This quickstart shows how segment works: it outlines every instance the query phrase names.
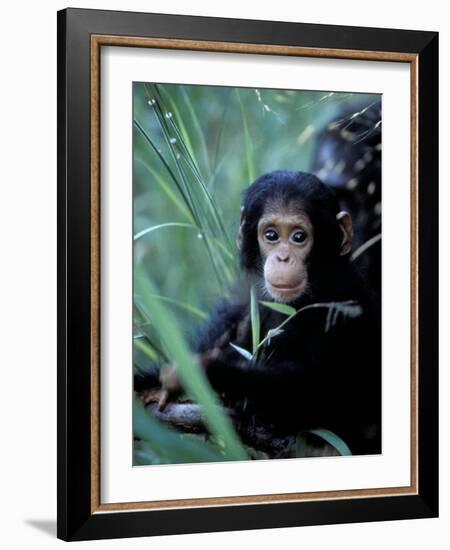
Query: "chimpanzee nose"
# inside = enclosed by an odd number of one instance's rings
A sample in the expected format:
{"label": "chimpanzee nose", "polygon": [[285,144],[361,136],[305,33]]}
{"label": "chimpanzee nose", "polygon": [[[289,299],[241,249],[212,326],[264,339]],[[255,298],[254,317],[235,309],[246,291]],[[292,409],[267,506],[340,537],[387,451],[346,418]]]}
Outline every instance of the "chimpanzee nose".
{"label": "chimpanzee nose", "polygon": [[290,258],[289,259],[289,254],[287,250],[285,251],[281,251],[281,250],[277,253],[276,257],[278,261],[283,262],[288,262]]}

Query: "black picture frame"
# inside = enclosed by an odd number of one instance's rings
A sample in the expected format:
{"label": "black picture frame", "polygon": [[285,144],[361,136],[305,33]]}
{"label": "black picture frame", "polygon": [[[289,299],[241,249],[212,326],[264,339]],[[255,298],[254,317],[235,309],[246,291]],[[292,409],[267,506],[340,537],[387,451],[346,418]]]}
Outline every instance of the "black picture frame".
{"label": "black picture frame", "polygon": [[[58,537],[65,540],[79,540],[297,526],[434,517],[438,515],[438,141],[438,33],[431,32],[169,15],[78,9],[67,9],[58,12],[58,533]],[[97,350],[92,339],[92,265],[96,260],[91,247],[93,210],[92,205],[92,88],[91,69],[93,36],[121,37],[126,45],[126,37],[184,40],[202,42],[289,47],[328,51],[331,57],[359,57],[359,52],[411,55],[416,65],[417,103],[416,107],[417,173],[417,263],[418,277],[417,300],[418,367],[417,378],[417,466],[418,480],[416,494],[359,498],[326,499],[239,505],[184,507],[165,509],[108,511],[97,510],[93,501],[93,487],[98,481],[92,459],[93,395],[92,359]]]}

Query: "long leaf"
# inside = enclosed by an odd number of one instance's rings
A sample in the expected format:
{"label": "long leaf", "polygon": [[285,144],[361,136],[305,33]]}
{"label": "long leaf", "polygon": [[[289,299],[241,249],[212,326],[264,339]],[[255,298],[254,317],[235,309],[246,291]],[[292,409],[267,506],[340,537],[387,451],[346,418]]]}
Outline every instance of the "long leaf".
{"label": "long leaf", "polygon": [[165,351],[172,362],[177,365],[178,373],[183,384],[190,396],[202,407],[205,418],[205,422],[212,433],[223,439],[227,456],[231,459],[240,460],[246,459],[247,455],[241,444],[229,418],[221,412],[218,399],[209,384],[204,373],[199,367],[191,354],[173,317],[161,302],[156,297],[156,290],[150,281],[139,276],[136,281],[136,289],[140,295],[153,322],[155,328],[161,340]]}
{"label": "long leaf", "polygon": [[[192,209],[192,205],[191,205],[185,189],[181,186],[169,164],[167,162],[162,154],[155,145],[139,121],[135,119],[134,124],[139,131],[141,135],[150,146],[152,150],[158,157],[164,166],[178,190],[182,196],[186,204],[188,204]],[[191,210],[192,214],[197,222],[199,220],[195,217],[195,213]]]}
{"label": "long leaf", "polygon": [[[134,235],[133,240],[138,240],[144,236],[156,230],[172,227],[179,227],[191,229],[195,230],[198,234],[203,235],[203,230],[195,225],[187,223],[179,222],[168,222],[156,225],[146,228]],[[220,248],[221,248],[223,252],[231,261],[234,257],[225,246],[222,242],[218,240],[213,238],[214,243]]]}
{"label": "long leaf", "polygon": [[[228,455],[219,449],[207,444],[184,438],[174,430],[163,424],[156,419],[146,411],[141,401],[135,397],[133,403],[133,427],[134,435],[140,439],[147,442],[151,449],[162,463],[192,463],[232,460]],[[150,457],[149,458],[150,463],[154,463]],[[138,444],[136,450],[140,450]],[[142,453],[139,457],[143,458]]]}
{"label": "long leaf", "polygon": [[204,134],[198,117],[196,113],[193,105],[184,87],[181,87],[182,94],[191,117],[192,121],[197,132],[200,140],[206,169],[210,173],[210,163],[207,146]]}
{"label": "long leaf", "polygon": [[157,352],[141,338],[136,337],[134,338],[133,339],[133,344],[145,354],[152,362],[156,362],[159,358]]}
{"label": "long leaf", "polygon": [[347,445],[338,435],[333,432],[329,430],[323,429],[313,429],[308,431],[309,432],[323,439],[330,445],[336,449],[341,456],[347,456],[352,455],[350,448]]}
{"label": "long leaf", "polygon": [[188,303],[184,302],[165,296],[155,295],[154,297],[160,300],[171,304],[190,313],[199,318],[205,320],[208,318],[208,314],[192,305]]}
{"label": "long leaf", "polygon": [[168,198],[187,219],[192,223],[196,222],[195,221],[190,211],[175,193],[166,180],[160,173],[147,163],[147,161],[138,157],[135,157],[135,161],[141,163],[154,179],[160,188]]}
{"label": "long leaf", "polygon": [[[189,207],[193,212],[196,224],[201,231],[204,237],[203,241],[212,260],[213,267],[223,291],[227,284],[235,278],[236,274],[234,263],[230,265],[229,258],[233,256],[234,250],[218,209],[199,170],[196,162],[185,143],[175,122],[172,112],[161,94],[159,86],[155,85],[151,86],[145,85],[145,89],[149,98],[152,102],[153,110],[174,165],[179,176],[178,186],[183,189],[184,197],[189,203]],[[219,243],[219,251],[212,245]],[[214,243],[210,243],[210,239],[214,239]],[[177,135],[177,140],[172,136]]]}
{"label": "long leaf", "polygon": [[[340,302],[320,302],[307,305],[293,313],[279,325],[275,329],[277,330],[281,329],[295,317],[300,314],[308,310],[317,309],[328,309],[328,313],[326,321],[325,331],[327,331],[332,324],[333,320],[329,321],[332,316],[335,322],[334,317],[336,313],[352,318],[359,316],[362,312],[362,308],[358,302],[351,300]],[[262,348],[271,337],[268,333],[261,341],[258,346],[258,350]]]}
{"label": "long leaf", "polygon": [[[172,114],[165,105],[157,86],[153,86],[153,111],[179,177],[176,183],[193,214],[196,223],[203,234],[203,241],[210,257],[218,280],[223,290],[228,282],[232,280],[234,275],[223,255],[210,242],[210,235],[219,239],[231,250],[228,237],[213,199],[208,190],[193,159],[188,154],[187,158],[179,153],[173,139],[173,127]],[[183,164],[183,159],[188,163],[188,172]],[[189,176],[193,176],[196,185],[192,184]],[[197,196],[198,190],[201,196]],[[151,93],[147,92],[150,98]]]}
{"label": "long leaf", "polygon": [[330,430],[322,429],[312,429],[303,431],[297,434],[296,441],[296,458],[303,458],[307,456],[308,444],[307,438],[308,434],[313,434],[322,439],[331,446],[342,456],[348,456],[353,455],[345,442],[336,434]]}
{"label": "long leaf", "polygon": [[133,240],[137,240],[146,235],[156,230],[163,228],[174,227],[178,227],[189,228],[194,229],[198,231],[198,228],[194,225],[186,223],[178,222],[168,222],[166,223],[160,224],[149,227],[141,231],[134,235]]}
{"label": "long leaf", "polygon": [[254,357],[258,349],[260,338],[260,322],[259,307],[255,288],[252,284],[251,291],[251,313],[252,335],[252,346],[253,355]]}
{"label": "long leaf", "polygon": [[245,152],[247,164],[247,168],[248,176],[249,183],[253,182],[255,178],[255,170],[253,160],[253,155],[252,140],[251,140],[248,126],[247,117],[243,103],[238,88],[236,91],[241,112],[243,128],[244,132],[245,148]]}
{"label": "long leaf", "polygon": [[243,357],[249,361],[252,361],[253,357],[253,355],[248,351],[241,347],[234,344],[230,342],[230,346],[243,356]]}

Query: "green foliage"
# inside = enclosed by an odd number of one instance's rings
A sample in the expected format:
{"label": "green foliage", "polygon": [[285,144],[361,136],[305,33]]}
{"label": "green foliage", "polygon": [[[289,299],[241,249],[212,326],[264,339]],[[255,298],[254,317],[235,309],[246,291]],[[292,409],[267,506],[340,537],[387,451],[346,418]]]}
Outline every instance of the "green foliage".
{"label": "green foliage", "polygon": [[[312,149],[317,132],[328,118],[343,105],[355,105],[355,110],[374,101],[374,96],[358,94],[258,89],[134,83],[134,161],[133,165],[134,197],[134,235],[141,235],[134,243],[135,272],[141,270],[154,281],[160,295],[191,305],[204,312],[209,311],[218,298],[227,295],[229,285],[237,275],[237,260],[234,242],[238,227],[242,192],[251,182],[252,177],[276,169],[310,170]],[[186,335],[192,334],[201,322],[187,312],[176,311],[177,319]]]}
{"label": "green foliage", "polygon": [[257,351],[260,339],[260,325],[259,304],[257,299],[256,290],[254,286],[251,287],[250,305],[250,309],[252,330],[252,351],[254,355]]}
{"label": "green foliage", "polygon": [[[359,94],[257,89],[135,83],[133,88],[134,280],[134,368],[141,371],[149,360],[154,363],[175,362],[190,396],[201,405],[206,423],[212,435],[208,443],[197,437],[180,434],[156,421],[138,404],[134,412],[135,433],[138,438],[135,447],[135,464],[244,459],[250,455],[241,444],[229,420],[217,409],[217,399],[189,351],[186,340],[196,332],[217,299],[225,297],[238,273],[238,261],[234,242],[238,226],[242,190],[258,175],[276,169],[309,170],[315,137],[325,121],[344,103],[360,108],[373,102],[374,96]],[[259,307],[253,294],[251,312],[253,331],[253,354],[264,344],[260,334]],[[288,316],[286,321],[295,314],[286,306],[263,303]],[[264,455],[254,451],[250,456],[260,458]]]}
{"label": "green foliage", "polygon": [[346,317],[353,318],[361,315],[362,310],[360,305],[354,301],[350,300],[341,302],[333,302],[313,303],[296,310],[289,306],[285,306],[280,309],[281,304],[272,304],[268,302],[263,302],[267,307],[283,313],[289,316],[281,323],[273,329],[269,330],[266,336],[261,340],[256,349],[256,353],[262,349],[272,338],[283,332],[283,328],[295,317],[300,314],[309,310],[316,309],[327,309],[327,316],[324,331],[328,332],[337,322],[339,315]]}
{"label": "green foliage", "polygon": [[191,463],[232,460],[236,458],[227,454],[224,450],[210,444],[200,437],[194,438],[185,434],[181,434],[161,423],[151,416],[144,408],[141,402],[136,397],[133,406],[133,426],[135,437],[139,437],[139,441],[135,442],[134,455],[134,465],[173,463]]}
{"label": "green foliage", "polygon": [[[189,350],[174,318],[159,299],[155,297],[153,285],[149,279],[138,277],[136,281],[136,291],[148,311],[152,311],[155,321],[154,326],[159,337],[166,357],[177,366],[178,373],[190,397],[202,407],[205,423],[212,434],[218,436],[223,443],[223,459],[233,460],[246,459],[247,455],[242,447],[230,421],[221,411],[218,401],[203,372],[197,364]],[[150,442],[154,441],[146,439]]]}
{"label": "green foliage", "polygon": [[307,447],[306,439],[308,434],[312,434],[322,439],[326,443],[332,447],[342,456],[348,456],[352,454],[346,443],[336,434],[330,430],[322,429],[313,429],[298,433],[296,440],[296,458],[304,458]]}

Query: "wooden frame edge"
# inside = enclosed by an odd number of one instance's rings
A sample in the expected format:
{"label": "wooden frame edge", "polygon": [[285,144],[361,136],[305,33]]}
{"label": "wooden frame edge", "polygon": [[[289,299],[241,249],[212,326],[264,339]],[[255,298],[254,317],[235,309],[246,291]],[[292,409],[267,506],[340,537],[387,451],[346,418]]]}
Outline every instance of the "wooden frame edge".
{"label": "wooden frame edge", "polygon": [[[90,58],[90,123],[91,231],[91,465],[91,514],[130,511],[177,509],[298,502],[403,496],[419,494],[418,463],[418,292],[418,248],[419,244],[418,215],[418,54],[395,52],[338,49],[227,42],[172,39],[92,34],[90,42],[91,51]],[[400,62],[409,63],[410,67],[411,135],[410,139],[411,161],[411,244],[411,386],[410,390],[411,430],[411,486],[400,487],[313,492],[202,498],[115,503],[107,504],[101,503],[100,492],[100,271],[100,68],[100,46],[139,47],[197,51],[326,58]]]}
{"label": "wooden frame edge", "polygon": [[213,41],[182,39],[150,38],[142,37],[107,35],[91,34],[91,48],[95,49],[100,46],[112,46],[158,48],[178,50],[186,50],[212,52],[235,53],[307,57],[384,61],[401,62],[413,62],[417,56],[411,53],[379,51],[325,48],[316,48],[300,46],[290,46],[267,44],[245,43]]}
{"label": "wooden frame edge", "polygon": [[119,512],[147,511],[158,510],[205,508],[232,506],[243,506],[261,504],[300,503],[318,501],[336,501],[340,500],[391,497],[418,496],[418,490],[412,486],[372,489],[360,489],[317,492],[270,494],[256,495],[245,495],[226,497],[215,497],[146,501],[111,503],[100,503],[90,511],[93,514]]}
{"label": "wooden frame edge", "polygon": [[419,459],[418,455],[419,443],[418,411],[419,399],[419,219],[418,160],[419,143],[418,124],[418,111],[419,71],[418,54],[410,64],[410,97],[411,105],[410,134],[411,191],[410,216],[411,232],[410,255],[411,267],[410,271],[411,287],[411,306],[410,310],[411,320],[411,386],[410,390],[411,432],[411,486],[415,488],[415,494],[419,494]]}
{"label": "wooden frame edge", "polygon": [[100,45],[91,40],[90,95],[90,152],[91,156],[90,163],[90,169],[91,187],[90,191],[91,209],[90,213],[91,245],[91,271],[90,275],[91,287],[91,473],[91,514],[100,507],[100,365],[100,293],[101,289],[100,260],[100,223],[101,205],[100,192],[101,188],[100,171],[100,85],[101,78],[100,71]]}

